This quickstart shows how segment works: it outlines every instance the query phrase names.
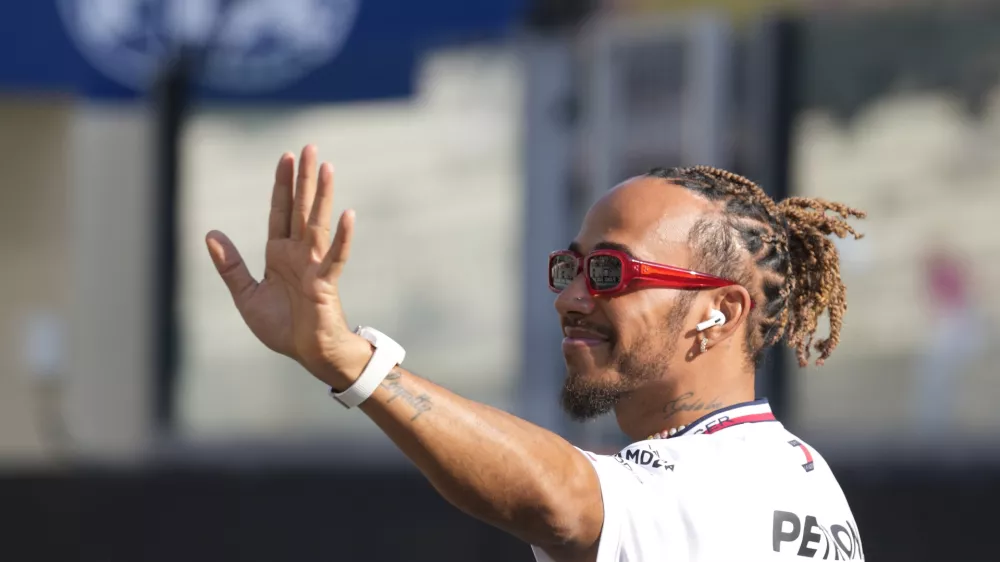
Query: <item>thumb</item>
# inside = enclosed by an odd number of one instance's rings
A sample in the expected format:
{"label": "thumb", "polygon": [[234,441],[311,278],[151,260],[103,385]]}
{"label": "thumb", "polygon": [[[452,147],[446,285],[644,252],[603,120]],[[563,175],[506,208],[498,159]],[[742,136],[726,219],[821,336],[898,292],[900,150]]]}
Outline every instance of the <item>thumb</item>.
{"label": "thumb", "polygon": [[206,237],[206,242],[210,256],[216,268],[232,295],[237,307],[241,307],[257,287],[257,283],[249,271],[238,250],[225,234],[217,231],[211,231]]}

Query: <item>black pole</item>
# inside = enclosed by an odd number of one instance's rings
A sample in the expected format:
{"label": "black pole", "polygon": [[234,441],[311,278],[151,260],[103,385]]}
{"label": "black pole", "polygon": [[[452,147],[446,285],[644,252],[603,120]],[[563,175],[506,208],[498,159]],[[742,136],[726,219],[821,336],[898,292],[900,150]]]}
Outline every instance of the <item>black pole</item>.
{"label": "black pole", "polygon": [[152,221],[154,235],[153,248],[153,354],[153,428],[159,434],[169,433],[174,426],[178,358],[179,354],[178,321],[176,311],[178,270],[177,265],[180,158],[181,131],[190,106],[191,60],[187,53],[182,51],[166,65],[154,90],[155,110],[155,191]]}
{"label": "black pole", "polygon": [[151,219],[154,231],[153,252],[153,353],[152,417],[154,431],[162,435],[170,433],[174,427],[176,412],[176,395],[179,360],[181,355],[177,309],[179,272],[178,263],[178,208],[180,200],[181,136],[193,102],[192,88],[225,24],[245,0],[222,0],[211,29],[203,42],[180,40],[164,66],[153,90],[155,106],[155,205]]}

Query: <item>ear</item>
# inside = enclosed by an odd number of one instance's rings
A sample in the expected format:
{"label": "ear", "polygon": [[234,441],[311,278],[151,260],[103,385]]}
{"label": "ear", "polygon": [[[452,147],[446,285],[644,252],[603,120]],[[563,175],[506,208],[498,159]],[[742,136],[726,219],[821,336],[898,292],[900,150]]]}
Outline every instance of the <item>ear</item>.
{"label": "ear", "polygon": [[[700,333],[709,340],[709,346],[713,346],[731,337],[735,334],[742,333],[741,327],[745,326],[751,310],[751,299],[749,293],[744,287],[736,285],[715,290],[712,296],[711,307],[722,312],[725,316],[726,320],[724,324],[711,327]],[[706,309],[703,314],[704,318],[699,320],[709,319],[710,311]]]}

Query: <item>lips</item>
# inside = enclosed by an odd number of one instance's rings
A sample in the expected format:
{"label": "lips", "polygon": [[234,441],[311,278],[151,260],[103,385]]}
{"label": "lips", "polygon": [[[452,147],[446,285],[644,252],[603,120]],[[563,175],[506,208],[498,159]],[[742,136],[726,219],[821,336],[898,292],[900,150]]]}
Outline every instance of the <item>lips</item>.
{"label": "lips", "polygon": [[574,326],[563,326],[563,332],[565,337],[562,342],[562,345],[564,353],[570,353],[574,350],[579,350],[601,346],[610,343],[610,337],[602,331],[590,327]]}
{"label": "lips", "polygon": [[605,335],[595,330],[579,327],[564,327],[563,331],[566,338],[571,339],[595,340],[606,341],[609,339]]}

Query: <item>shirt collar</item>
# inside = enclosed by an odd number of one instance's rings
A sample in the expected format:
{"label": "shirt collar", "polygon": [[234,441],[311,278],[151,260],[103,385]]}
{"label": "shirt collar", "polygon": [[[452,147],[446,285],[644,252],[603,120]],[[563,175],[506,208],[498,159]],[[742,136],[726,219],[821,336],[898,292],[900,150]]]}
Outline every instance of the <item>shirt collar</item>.
{"label": "shirt collar", "polygon": [[722,408],[704,416],[693,422],[670,438],[675,438],[687,435],[711,434],[726,428],[749,423],[772,422],[777,422],[770,408],[767,398],[763,398],[754,401],[735,404]]}

